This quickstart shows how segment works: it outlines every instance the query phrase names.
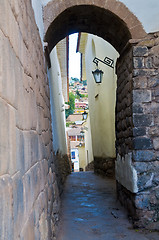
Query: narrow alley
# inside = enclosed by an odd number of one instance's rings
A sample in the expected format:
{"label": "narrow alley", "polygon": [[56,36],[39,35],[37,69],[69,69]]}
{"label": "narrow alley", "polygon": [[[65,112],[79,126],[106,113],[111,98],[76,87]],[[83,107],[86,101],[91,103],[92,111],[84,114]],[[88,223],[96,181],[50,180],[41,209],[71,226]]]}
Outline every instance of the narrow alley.
{"label": "narrow alley", "polygon": [[[0,156],[0,240],[159,240],[159,0],[17,0],[0,0]],[[115,176],[115,180],[100,177],[92,172],[93,168],[95,173],[104,176]],[[78,61],[73,60],[73,53],[78,55]],[[130,216],[135,223],[135,230],[130,220]],[[71,44],[71,39],[75,33],[76,38]],[[73,44],[75,47],[72,54]],[[117,201],[116,192],[119,200]]]}
{"label": "narrow alley", "polygon": [[156,232],[144,231],[137,229],[133,229],[132,224],[128,220],[127,215],[125,211],[120,204],[116,199],[116,195],[115,184],[114,180],[107,178],[103,178],[94,174],[93,172],[81,172],[77,173],[72,173],[67,179],[62,199],[62,217],[59,236],[58,240],[118,240],[122,239],[127,240],[134,240],[138,239],[143,240],[159,240],[159,233]]}

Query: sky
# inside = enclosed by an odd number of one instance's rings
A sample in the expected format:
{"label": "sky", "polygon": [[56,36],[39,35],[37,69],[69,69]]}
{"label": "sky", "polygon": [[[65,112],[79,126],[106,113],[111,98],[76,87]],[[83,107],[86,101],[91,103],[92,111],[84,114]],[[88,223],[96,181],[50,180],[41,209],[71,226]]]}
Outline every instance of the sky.
{"label": "sky", "polygon": [[76,53],[77,43],[77,41],[78,33],[76,33],[69,36],[69,78],[71,78],[71,77],[80,79],[80,53]]}

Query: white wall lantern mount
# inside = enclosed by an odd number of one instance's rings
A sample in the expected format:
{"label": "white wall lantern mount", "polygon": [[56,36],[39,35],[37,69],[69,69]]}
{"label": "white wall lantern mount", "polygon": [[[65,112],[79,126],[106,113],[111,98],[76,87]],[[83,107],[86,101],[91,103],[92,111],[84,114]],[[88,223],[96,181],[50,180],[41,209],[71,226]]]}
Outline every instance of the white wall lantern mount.
{"label": "white wall lantern mount", "polygon": [[92,71],[92,73],[94,77],[96,83],[101,83],[102,81],[103,76],[104,72],[98,68],[98,63],[101,62],[108,66],[112,68],[114,68],[114,60],[110,59],[112,58],[106,57],[105,56],[104,60],[98,59],[100,58],[95,57],[93,60],[93,61],[96,65],[96,67],[97,67],[95,71]]}

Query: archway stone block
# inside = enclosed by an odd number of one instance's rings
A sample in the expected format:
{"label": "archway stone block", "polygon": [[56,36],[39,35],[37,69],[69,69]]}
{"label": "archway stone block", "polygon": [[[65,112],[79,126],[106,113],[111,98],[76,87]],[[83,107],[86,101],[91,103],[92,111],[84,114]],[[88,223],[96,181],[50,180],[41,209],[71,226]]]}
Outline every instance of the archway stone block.
{"label": "archway stone block", "polygon": [[[136,39],[143,38],[146,34],[140,22],[134,14],[122,3],[118,1],[114,0],[106,0],[108,1],[100,0],[75,0],[67,0],[63,1],[53,0],[45,6],[43,10],[44,28],[44,39],[49,45],[49,51],[51,52],[52,48],[56,45],[58,41],[70,34],[74,32],[81,32],[83,31],[95,34],[110,42],[117,50],[117,51],[121,52],[129,39],[132,38]],[[113,40],[118,36],[118,39],[122,34],[124,34],[121,41],[127,41],[122,45],[121,42],[118,46]],[[115,29],[117,18],[121,25]],[[92,16],[97,17],[98,21],[93,22]],[[73,23],[70,19],[72,18],[69,16],[76,16],[77,19],[74,18]],[[105,26],[109,26],[109,28],[105,29]],[[83,14],[87,11],[87,15]],[[99,24],[100,27],[95,27]],[[87,22],[86,26],[83,25]],[[113,32],[110,31],[112,28]],[[115,32],[115,38],[114,35],[114,30]],[[94,13],[94,8],[96,10]],[[102,28],[102,23],[104,24]],[[87,7],[87,10],[84,8]],[[64,24],[65,28],[63,29]]]}

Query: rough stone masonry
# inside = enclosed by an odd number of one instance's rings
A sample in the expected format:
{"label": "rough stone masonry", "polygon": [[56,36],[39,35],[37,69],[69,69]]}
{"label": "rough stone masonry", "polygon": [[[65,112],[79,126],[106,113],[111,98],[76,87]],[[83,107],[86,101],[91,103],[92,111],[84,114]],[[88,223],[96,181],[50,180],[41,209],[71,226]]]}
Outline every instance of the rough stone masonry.
{"label": "rough stone masonry", "polygon": [[[130,40],[130,44],[126,51],[126,59],[119,60],[117,73],[119,77],[118,82],[117,121],[117,146],[118,156],[116,164],[117,185],[119,199],[128,209],[130,214],[133,218],[135,226],[144,227],[151,229],[159,229],[159,145],[159,63],[159,33],[147,35],[143,40]],[[125,182],[117,171],[119,171],[118,166],[119,162],[122,162],[123,169],[123,176],[125,177],[124,170],[128,175]],[[129,160],[131,161],[131,170],[128,164]],[[129,154],[130,158],[127,157]]]}

